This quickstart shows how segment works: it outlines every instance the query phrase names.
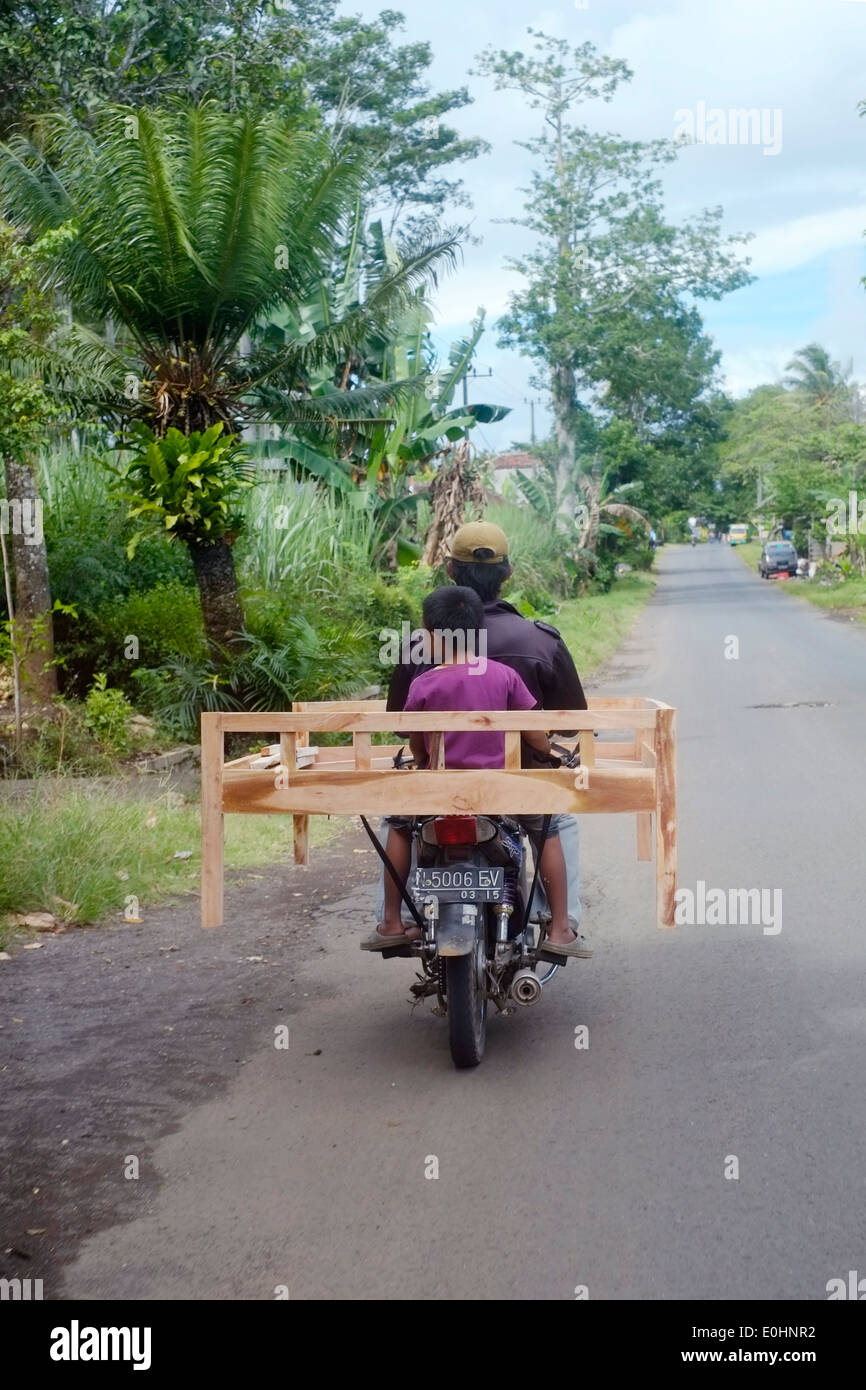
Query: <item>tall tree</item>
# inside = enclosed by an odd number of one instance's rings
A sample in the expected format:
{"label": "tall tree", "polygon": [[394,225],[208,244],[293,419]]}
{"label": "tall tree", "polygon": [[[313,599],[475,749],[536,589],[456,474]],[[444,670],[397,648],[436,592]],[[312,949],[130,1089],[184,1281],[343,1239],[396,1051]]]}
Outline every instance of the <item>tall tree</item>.
{"label": "tall tree", "polygon": [[592,99],[611,100],[620,84],[632,76],[625,64],[599,54],[589,42],[574,49],[566,42],[531,30],[536,57],[488,49],[481,56],[478,70],[492,76],[498,88],[516,90],[543,115],[544,133],[524,145],[536,159],[523,217],[515,220],[535,232],[537,249],[512,263],[525,279],[526,288],[514,294],[502,323],[503,345],[516,346],[540,365],[552,395],[558,452],[558,489],[563,510],[575,485],[576,425],[582,392],[591,392],[598,379],[598,344],[607,321],[638,303],[685,296],[717,298],[749,280],[738,254],[741,238],[721,238],[721,209],[711,210],[677,227],[666,221],[657,169],[676,157],[676,147],[668,141],[636,142],[594,132],[570,122],[572,108]]}
{"label": "tall tree", "polygon": [[[318,332],[249,349],[250,331],[276,309],[298,310],[333,267],[348,218],[364,186],[359,159],[334,157],[325,135],[299,130],[271,115],[256,120],[205,106],[157,111],[107,108],[90,131],[69,118],[57,118],[41,130],[38,150],[19,138],[0,152],[0,186],[14,221],[32,235],[65,227],[52,267],[54,282],[84,322],[104,327],[79,333],[81,360],[113,375],[114,391],[99,393],[98,407],[151,430],[154,440],[139,439],[134,474],[143,506],[188,546],[195,566],[208,638],[217,657],[243,625],[231,547],[237,525],[230,502],[240,463],[235,441],[243,425],[254,420],[330,425],[379,413],[388,402],[424,386],[422,380],[309,396],[307,370],[326,361],[344,360],[361,337],[386,329],[440,264],[454,260],[454,239],[421,244],[394,269],[385,265],[367,279],[363,302]],[[191,439],[187,453],[179,447],[176,432]]]}
{"label": "tall tree", "polygon": [[152,106],[180,98],[216,100],[225,110],[257,115],[278,111],[285,119],[302,117],[313,127],[324,123],[340,147],[360,151],[371,169],[375,166],[378,203],[389,210],[393,227],[400,218],[418,223],[440,218],[446,206],[467,201],[462,182],[449,172],[452,165],[475,157],[487,145],[480,139],[462,137],[447,118],[471,101],[466,87],[438,92],[427,81],[432,55],[429,43],[398,43],[404,16],[387,8],[375,20],[340,14],[338,0],[201,0],[194,5],[178,0],[7,0],[0,8],[0,136],[48,111],[60,110],[86,123],[102,103]]}
{"label": "tall tree", "polygon": [[52,397],[44,377],[54,374],[63,355],[56,342],[60,321],[45,285],[43,258],[56,248],[56,237],[28,246],[8,224],[0,222],[0,451],[6,481],[1,523],[14,575],[14,612],[9,614],[16,670],[25,704],[39,704],[51,698],[57,691],[56,669],[53,663],[52,606],[46,549],[35,461],[38,450],[57,414],[57,402]]}

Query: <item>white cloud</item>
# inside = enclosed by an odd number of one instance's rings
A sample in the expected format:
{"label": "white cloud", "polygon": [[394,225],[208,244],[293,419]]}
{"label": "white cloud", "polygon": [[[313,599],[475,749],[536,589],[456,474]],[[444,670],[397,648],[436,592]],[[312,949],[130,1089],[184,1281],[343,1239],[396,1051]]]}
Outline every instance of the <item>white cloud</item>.
{"label": "white cloud", "polygon": [[787,222],[764,228],[749,245],[748,252],[752,260],[752,272],[761,275],[778,274],[804,265],[825,254],[862,242],[866,221],[866,205],[838,208],[834,210],[805,215]]}

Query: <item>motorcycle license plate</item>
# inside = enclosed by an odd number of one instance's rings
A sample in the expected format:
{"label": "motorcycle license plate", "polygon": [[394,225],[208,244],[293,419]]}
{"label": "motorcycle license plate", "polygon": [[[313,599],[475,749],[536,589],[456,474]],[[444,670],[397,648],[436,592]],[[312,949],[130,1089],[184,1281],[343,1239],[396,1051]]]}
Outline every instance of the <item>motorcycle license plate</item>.
{"label": "motorcycle license plate", "polygon": [[494,902],[502,900],[504,888],[504,867],[454,866],[415,869],[412,884],[413,892],[420,897],[434,895],[441,901]]}

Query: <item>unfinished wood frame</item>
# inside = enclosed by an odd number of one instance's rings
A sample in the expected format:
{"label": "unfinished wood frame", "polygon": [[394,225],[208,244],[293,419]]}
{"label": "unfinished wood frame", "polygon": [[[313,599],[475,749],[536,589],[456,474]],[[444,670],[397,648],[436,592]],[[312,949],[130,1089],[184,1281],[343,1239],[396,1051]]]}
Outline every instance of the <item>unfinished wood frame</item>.
{"label": "unfinished wood frame", "polygon": [[[392,814],[452,814],[635,813],[638,859],[650,859],[655,821],[657,925],[674,926],[677,847],[675,709],[660,702],[639,697],[590,699],[588,711],[507,711],[387,712],[383,701],[296,703],[291,712],[202,714],[202,926],[220,926],[223,918],[223,814],[228,813],[289,814],[293,817],[295,862],[309,863],[309,814],[382,816]],[[443,733],[473,729],[505,732],[505,767],[500,770],[446,770],[442,764]],[[581,769],[520,769],[520,731],[568,729],[556,742],[581,747]],[[410,732],[430,733],[437,750],[430,769],[409,771],[392,766],[400,744],[371,746],[371,733],[402,734],[404,747]],[[268,733],[280,738],[265,751],[224,763],[225,732]],[[310,745],[310,734],[336,731],[351,734],[352,746],[330,747]]]}

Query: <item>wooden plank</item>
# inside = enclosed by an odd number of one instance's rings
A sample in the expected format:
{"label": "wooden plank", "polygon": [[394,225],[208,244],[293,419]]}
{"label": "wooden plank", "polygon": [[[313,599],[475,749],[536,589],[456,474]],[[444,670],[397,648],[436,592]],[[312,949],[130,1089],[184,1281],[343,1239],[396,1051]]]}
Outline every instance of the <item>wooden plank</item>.
{"label": "wooden plank", "polygon": [[295,701],[292,705],[292,711],[302,712],[308,710],[351,711],[357,710],[361,712],[385,710],[388,702],[384,699],[359,700],[324,701],[317,702],[305,701]]}
{"label": "wooden plank", "polygon": [[634,740],[627,742],[595,740],[595,750],[596,762],[611,759],[636,761],[635,744]]}
{"label": "wooden plank", "polygon": [[299,713],[224,712],[220,715],[226,732],[284,732],[309,730],[315,732],[424,732],[478,730],[506,732],[528,730],[569,729],[633,729],[654,727],[657,711],[646,709],[582,711],[557,710],[507,711],[374,712],[310,711]]}
{"label": "wooden plank", "polygon": [[463,771],[347,771],[311,770],[300,773],[287,789],[278,789],[267,775],[235,769],[225,772],[223,786],[223,809],[227,812],[366,815],[393,814],[543,814],[547,812],[591,812],[602,813],[651,811],[655,804],[655,780],[652,770],[625,764],[593,769],[588,789],[577,790],[573,769],[527,769],[518,773],[503,770]]}
{"label": "wooden plank", "polygon": [[222,792],[224,739],[220,713],[204,713],[201,717],[201,923],[203,929],[222,926],[224,909],[224,862]]}
{"label": "wooden plank", "polygon": [[521,742],[520,733],[510,732],[505,734],[505,766],[506,770],[519,770],[521,767]]}
{"label": "wooden plank", "polygon": [[588,699],[589,710],[626,709],[647,709],[646,700],[642,697],[611,697],[593,696]]}
{"label": "wooden plank", "polygon": [[656,813],[656,874],[658,927],[663,928],[675,927],[675,900],[677,875],[676,743],[675,710],[668,708],[657,710],[655,743],[656,765],[655,773],[657,802]]}

